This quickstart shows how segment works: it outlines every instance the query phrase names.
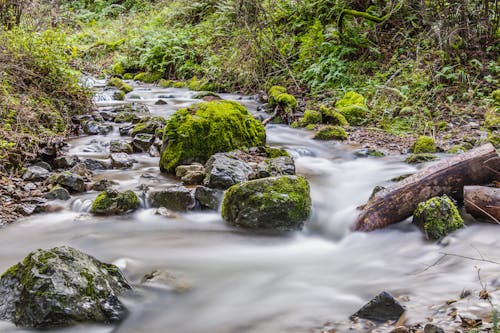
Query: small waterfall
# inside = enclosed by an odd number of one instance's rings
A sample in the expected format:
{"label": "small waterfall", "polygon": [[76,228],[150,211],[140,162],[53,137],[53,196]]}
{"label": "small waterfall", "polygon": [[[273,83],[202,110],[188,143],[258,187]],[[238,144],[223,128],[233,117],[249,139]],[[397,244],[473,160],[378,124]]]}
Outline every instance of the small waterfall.
{"label": "small waterfall", "polygon": [[88,199],[81,200],[83,199],[78,198],[71,203],[71,210],[75,212],[79,212],[86,213],[90,212],[90,209],[92,205],[92,200]]}

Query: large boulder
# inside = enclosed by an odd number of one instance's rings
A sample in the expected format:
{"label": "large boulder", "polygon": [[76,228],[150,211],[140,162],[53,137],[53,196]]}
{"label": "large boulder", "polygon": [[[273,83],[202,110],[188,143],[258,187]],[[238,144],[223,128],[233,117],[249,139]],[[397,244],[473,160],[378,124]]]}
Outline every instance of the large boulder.
{"label": "large boulder", "polygon": [[64,246],[46,250],[38,250],[31,253],[21,262],[8,269],[0,278],[0,320],[10,320],[18,326],[33,328],[47,329],[70,325],[82,322],[111,323],[122,319],[127,315],[127,310],[117,296],[130,287],[120,271],[116,266],[103,263],[92,257],[73,248]]}
{"label": "large boulder", "polygon": [[282,231],[300,229],[309,217],[311,210],[311,201],[309,185],[305,178],[298,176],[281,176],[279,177],[272,177],[243,182],[229,188],[225,193],[222,206],[222,216],[229,224],[246,228],[255,229],[270,229]]}
{"label": "large boulder", "polygon": [[441,197],[435,197],[418,205],[413,217],[413,222],[423,230],[428,239],[438,239],[447,235],[447,234],[464,226],[464,222],[457,208],[451,199],[448,196],[444,195]]}
{"label": "large boulder", "polygon": [[157,208],[164,207],[171,210],[176,211],[185,211],[194,208],[195,204],[195,200],[192,191],[183,186],[174,185],[161,190],[149,192],[149,197],[151,206]]}
{"label": "large boulder", "polygon": [[165,172],[173,173],[178,165],[189,164],[196,162],[204,164],[214,153],[231,151],[237,149],[264,145],[266,136],[264,127],[261,123],[252,117],[245,107],[235,101],[213,101],[211,102],[203,102],[187,108],[178,110],[169,120],[165,128],[163,148],[160,164],[160,169]]}
{"label": "large boulder", "polygon": [[92,204],[90,212],[97,215],[117,215],[124,214],[128,212],[136,210],[140,206],[140,202],[138,197],[133,191],[129,190],[124,192],[120,192],[113,190],[105,190],[98,195]]}
{"label": "large boulder", "polygon": [[226,189],[236,184],[249,179],[249,177],[254,173],[252,167],[237,157],[236,153],[218,153],[211,156],[206,165],[206,176],[204,181],[204,185],[211,188]]}

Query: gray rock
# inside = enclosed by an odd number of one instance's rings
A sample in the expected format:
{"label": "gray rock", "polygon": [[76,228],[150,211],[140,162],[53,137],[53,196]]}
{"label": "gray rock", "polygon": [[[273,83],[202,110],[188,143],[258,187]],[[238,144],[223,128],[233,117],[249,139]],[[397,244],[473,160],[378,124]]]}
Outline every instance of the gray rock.
{"label": "gray rock", "polygon": [[169,103],[161,99],[158,99],[155,103],[155,105],[166,105]]}
{"label": "gray rock", "polygon": [[99,129],[100,125],[97,121],[94,120],[84,121],[82,128],[84,133],[88,135],[96,135],[100,133]]}
{"label": "gray rock", "polygon": [[161,156],[160,152],[156,146],[154,145],[153,145],[149,148],[148,153],[151,157],[159,157]]}
{"label": "gray rock", "polygon": [[62,173],[56,174],[51,177],[51,183],[60,185],[66,188],[71,191],[76,192],[86,192],[86,186],[83,177],[80,176],[67,171]]}
{"label": "gray rock", "polygon": [[93,159],[87,159],[83,162],[89,170],[102,170],[111,169],[112,167],[110,162],[108,161],[99,160]]}
{"label": "gray rock", "polygon": [[284,156],[280,157],[267,159],[261,162],[257,165],[256,178],[262,178],[275,176],[288,175],[295,175],[295,166],[293,158],[289,156]]}
{"label": "gray rock", "polygon": [[50,174],[50,173],[47,169],[37,166],[29,166],[23,175],[23,179],[29,181],[35,181],[44,180],[48,178]]}
{"label": "gray rock", "polygon": [[45,198],[49,200],[61,200],[65,201],[70,199],[72,197],[71,196],[68,190],[59,186],[57,186],[53,188],[49,192],[44,195]]}
{"label": "gray rock", "polygon": [[[36,205],[32,204],[21,204],[17,206],[16,211],[20,214],[26,216],[27,216],[31,215],[35,213]],[[0,294],[1,296],[1,292]]]}
{"label": "gray rock", "polygon": [[222,190],[207,188],[208,187],[198,186],[195,191],[195,198],[199,202],[201,206],[214,210],[218,210],[222,202],[223,194],[224,194]]}
{"label": "gray rock", "polygon": [[282,176],[278,177],[272,177],[243,182],[230,187],[225,193],[222,206],[222,217],[231,225],[252,229],[265,229],[283,231],[300,229],[309,217],[311,210],[311,201],[309,184],[305,178],[297,176]]}
{"label": "gray rock", "polygon": [[52,171],[52,167],[49,163],[42,161],[40,161],[34,164],[34,166],[36,166],[46,169],[48,171]]}
{"label": "gray rock", "polygon": [[129,141],[123,140],[111,140],[110,143],[110,153],[125,153],[129,154],[133,153],[133,148]]}
{"label": "gray rock", "polygon": [[112,168],[119,169],[130,168],[132,167],[135,160],[125,153],[114,153],[110,155]]}
{"label": "gray rock", "polygon": [[211,188],[226,189],[236,184],[249,179],[253,172],[253,169],[248,164],[237,157],[232,153],[215,153],[208,161],[205,166],[206,172],[206,177],[204,181],[204,185]]}
{"label": "gray rock", "polygon": [[118,298],[119,293],[131,288],[117,267],[113,265],[103,263],[92,257],[73,248],[64,246],[46,250],[38,250],[29,254],[23,261],[11,267],[0,278],[0,320],[10,320],[18,326],[31,328],[48,329],[71,325],[82,322],[110,323],[122,320],[127,315],[127,309]]}
{"label": "gray rock", "polygon": [[356,317],[375,321],[380,322],[384,322],[390,320],[398,320],[405,311],[404,307],[391,295],[384,291],[378,295],[359,310],[351,317]]}
{"label": "gray rock", "polygon": [[179,218],[179,215],[168,209],[164,207],[161,207],[156,210],[155,214],[158,215],[168,218],[174,219]]}
{"label": "gray rock", "polygon": [[106,121],[111,121],[113,120],[115,116],[113,112],[107,111],[100,111],[99,113],[102,118]]}
{"label": "gray rock", "polygon": [[175,211],[185,211],[194,208],[195,204],[195,200],[193,195],[190,190],[183,186],[175,185],[162,190],[154,191],[149,193],[149,199],[152,207],[158,208],[163,207]]}
{"label": "gray rock", "polygon": [[199,163],[192,163],[194,164],[186,165],[181,165],[177,167],[176,167],[175,171],[177,177],[181,178],[190,172],[205,172],[205,169],[203,165]]}
{"label": "gray rock", "polygon": [[79,163],[77,164],[69,170],[70,172],[78,175],[84,178],[85,179],[91,179],[92,175],[92,174],[85,163]]}
{"label": "gray rock", "polygon": [[68,169],[76,165],[79,161],[78,157],[77,156],[69,155],[64,155],[66,156],[61,156],[54,159],[52,163],[53,167],[57,169]]}
{"label": "gray rock", "polygon": [[112,132],[113,130],[113,126],[111,125],[100,125],[99,128],[99,134],[104,135],[106,135]]}
{"label": "gray rock", "polygon": [[426,324],[424,328],[424,333],[445,333],[445,332],[442,328],[437,326],[433,324]]}
{"label": "gray rock", "polygon": [[90,190],[97,191],[104,191],[111,188],[112,186],[117,184],[116,182],[110,181],[107,179],[102,179],[98,181],[97,181],[90,186]]}
{"label": "gray rock", "polygon": [[124,126],[120,126],[119,128],[119,132],[121,136],[129,136],[131,133],[134,127],[134,125],[126,125]]}
{"label": "gray rock", "polygon": [[132,142],[133,147],[134,151],[139,152],[147,152],[151,146],[152,146],[155,140],[155,136],[152,134],[142,133],[138,133],[140,134],[135,135]]}

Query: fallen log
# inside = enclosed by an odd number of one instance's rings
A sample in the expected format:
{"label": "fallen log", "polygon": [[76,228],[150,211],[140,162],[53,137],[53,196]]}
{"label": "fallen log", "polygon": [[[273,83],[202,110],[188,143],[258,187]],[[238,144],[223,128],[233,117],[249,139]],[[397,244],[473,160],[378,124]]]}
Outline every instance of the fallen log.
{"label": "fallen log", "polygon": [[499,223],[500,217],[500,188],[480,186],[464,186],[464,203],[466,211],[473,216],[494,222]]}
{"label": "fallen log", "polygon": [[459,200],[463,199],[463,187],[467,185],[485,184],[494,180],[498,180],[500,172],[500,159],[493,145],[487,144],[464,153],[442,161],[391,186],[379,192],[365,205],[357,219],[354,229],[358,231],[372,231],[404,220],[412,215],[418,204],[436,196],[446,194]]}

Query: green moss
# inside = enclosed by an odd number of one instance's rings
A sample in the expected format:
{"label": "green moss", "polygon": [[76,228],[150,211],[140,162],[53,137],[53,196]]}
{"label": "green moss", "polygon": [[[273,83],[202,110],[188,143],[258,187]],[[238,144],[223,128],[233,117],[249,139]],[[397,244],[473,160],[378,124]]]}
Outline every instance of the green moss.
{"label": "green moss", "polygon": [[368,118],[367,116],[369,112],[367,108],[364,106],[353,105],[344,107],[336,109],[345,117],[345,118],[348,123],[352,125],[359,126],[364,124],[367,122]]}
{"label": "green moss", "polygon": [[127,93],[131,92],[133,89],[131,86],[123,82],[121,79],[115,77],[111,79],[110,79],[107,84],[108,86],[112,86]]}
{"label": "green moss", "polygon": [[448,153],[455,154],[459,153],[463,153],[463,152],[467,151],[466,147],[465,147],[462,145],[456,145],[454,146],[448,150]]}
{"label": "green moss", "polygon": [[285,149],[279,148],[269,147],[265,147],[265,150],[268,158],[286,157],[290,157],[290,155]]}
{"label": "green moss", "polygon": [[441,197],[435,197],[423,203],[420,203],[414,213],[413,222],[417,225],[422,228],[425,234],[428,239],[438,239],[445,236],[452,231],[462,228],[464,224],[463,220],[457,208],[451,199],[445,195]]}
{"label": "green moss", "polygon": [[139,199],[135,193],[129,190],[121,193],[116,191],[108,190],[102,192],[97,196],[92,205],[90,212],[97,215],[109,215],[122,214],[128,211],[137,209],[140,205]]}
{"label": "green moss", "polygon": [[500,130],[500,110],[492,110],[494,109],[487,111],[484,116],[484,122],[483,127],[488,131]]}
{"label": "green moss", "polygon": [[494,90],[491,95],[495,104],[498,106],[500,106],[500,89],[496,89],[498,90]]}
{"label": "green moss", "polygon": [[338,101],[335,106],[339,109],[347,107],[354,106],[366,107],[365,99],[361,94],[352,91],[348,92]]}
{"label": "green moss", "polygon": [[200,103],[187,108],[178,110],[168,121],[164,133],[164,149],[160,163],[161,171],[174,172],[176,166],[196,162],[205,163],[211,155],[217,152],[223,152],[256,146],[261,146],[265,144],[265,130],[261,123],[252,117],[245,107],[235,101],[213,101]]}
{"label": "green moss", "polygon": [[187,84],[186,83],[181,81],[176,81],[178,82],[174,82],[173,87],[176,88],[183,88],[187,87]]}
{"label": "green moss", "polygon": [[128,80],[132,80],[134,76],[132,73],[126,73],[123,75],[123,79]]}
{"label": "green moss", "polygon": [[315,140],[347,140],[348,136],[346,132],[342,127],[338,126],[327,126],[323,127],[318,131],[314,137]]}
{"label": "green moss", "polygon": [[162,79],[164,74],[159,72],[149,73],[151,72],[143,72],[136,74],[133,79],[136,81],[138,81],[146,83],[154,83]]}
{"label": "green moss", "polygon": [[500,148],[500,133],[497,131],[493,131],[489,133],[487,137],[487,141],[491,143],[496,149]]}
{"label": "green moss", "polygon": [[125,98],[125,92],[121,90],[117,91],[116,91],[113,96],[115,100],[123,101]]}
{"label": "green moss", "polygon": [[187,86],[190,90],[197,91],[211,91],[215,90],[215,86],[207,81],[202,80],[198,80],[197,77],[194,77],[187,82]]}
{"label": "green moss", "polygon": [[320,125],[314,124],[310,124],[306,126],[305,125],[305,129],[311,131],[312,131],[316,130],[319,126]]}
{"label": "green moss", "polygon": [[304,127],[310,124],[321,124],[322,122],[322,116],[321,112],[313,110],[305,110],[303,117],[301,118],[299,122],[300,126]]}
{"label": "green moss", "polygon": [[119,75],[123,75],[125,72],[123,66],[120,62],[116,63],[111,66],[111,71],[115,74]]}
{"label": "green moss", "polygon": [[325,106],[321,106],[320,109],[321,115],[322,113],[323,122],[327,124],[343,126],[348,126],[350,122],[348,122],[343,114],[333,109],[328,108]]}
{"label": "green moss", "polygon": [[439,123],[438,121],[437,128],[441,131],[443,131],[448,129],[449,128],[449,124],[448,123],[444,121],[440,121]]}
{"label": "green moss", "polygon": [[437,149],[436,148],[435,140],[431,137],[427,136],[420,136],[416,141],[413,147],[413,153],[415,154],[428,153],[435,153]]}
{"label": "green moss", "polygon": [[158,83],[159,86],[163,88],[166,88],[173,87],[175,83],[175,81],[171,80],[169,80],[161,79]]}
{"label": "green moss", "polygon": [[221,99],[221,97],[217,94],[213,92],[207,91],[203,91],[198,93],[193,96],[194,99],[202,99],[206,97],[214,97],[216,99]]}
{"label": "green moss", "polygon": [[269,89],[268,93],[269,99],[269,103],[271,107],[276,107],[274,106],[279,105],[287,112],[292,113],[295,109],[297,107],[297,103],[296,98],[292,95],[287,93],[286,87],[281,86],[274,86]]}
{"label": "green moss", "polygon": [[115,117],[114,118],[114,122],[119,123],[133,122],[134,121],[138,119],[138,116],[132,112],[124,111],[120,111],[122,112],[117,113]]}
{"label": "green moss", "polygon": [[156,131],[163,128],[167,122],[164,117],[158,116],[154,116],[152,117],[147,117],[143,118],[140,122],[135,125],[131,132],[131,135],[134,136],[137,134],[141,133],[152,134],[156,134]]}
{"label": "green moss", "polygon": [[435,155],[426,153],[422,153],[420,154],[412,154],[405,159],[405,163],[406,162],[410,164],[416,164],[434,160],[437,158]]}

